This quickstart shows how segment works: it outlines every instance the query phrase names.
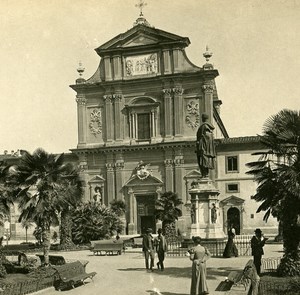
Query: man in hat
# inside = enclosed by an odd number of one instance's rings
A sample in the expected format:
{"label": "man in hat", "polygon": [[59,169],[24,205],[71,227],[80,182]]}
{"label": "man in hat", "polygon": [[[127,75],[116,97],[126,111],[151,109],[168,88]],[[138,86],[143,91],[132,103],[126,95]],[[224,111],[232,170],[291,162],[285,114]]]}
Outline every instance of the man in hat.
{"label": "man in hat", "polygon": [[209,116],[203,112],[202,117],[202,123],[199,128],[197,132],[196,150],[198,165],[203,179],[204,178],[208,177],[209,169],[215,169],[215,160],[216,156],[214,144],[213,130],[216,129],[208,122]]}
{"label": "man in hat", "polygon": [[162,233],[162,229],[160,227],[157,232],[158,232],[158,235],[156,239],[155,240],[156,251],[157,253],[159,262],[157,262],[157,266],[159,270],[160,267],[162,272],[164,269],[164,262],[163,264],[165,257],[165,253],[167,250],[167,246],[166,239]]}
{"label": "man in hat", "polygon": [[[155,254],[154,239],[152,235],[152,230],[153,229],[149,228],[146,230],[146,234],[143,237],[142,246],[143,244],[143,250],[145,257],[145,261],[147,271],[149,269],[153,272]],[[150,259],[150,269],[149,266],[149,257]]]}
{"label": "man in hat", "polygon": [[258,276],[259,274],[260,276],[261,268],[261,260],[262,256],[264,253],[263,248],[265,244],[265,243],[268,239],[267,237],[266,239],[262,233],[261,229],[257,228],[254,232],[255,232],[255,236],[252,237],[251,242],[252,255],[254,259],[254,264],[256,268]]}

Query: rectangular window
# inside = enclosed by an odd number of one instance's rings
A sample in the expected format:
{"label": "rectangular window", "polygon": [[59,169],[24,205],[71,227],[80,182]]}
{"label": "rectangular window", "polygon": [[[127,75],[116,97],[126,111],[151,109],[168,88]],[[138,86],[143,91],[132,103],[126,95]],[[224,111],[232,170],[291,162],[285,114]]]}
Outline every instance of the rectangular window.
{"label": "rectangular window", "polygon": [[236,156],[230,156],[226,157],[226,171],[227,173],[234,172],[238,172],[238,157]]}
{"label": "rectangular window", "polygon": [[138,136],[138,140],[149,140],[150,138],[150,114],[148,113],[139,113],[141,114],[137,114],[137,118]]}
{"label": "rectangular window", "polygon": [[239,192],[239,184],[237,183],[230,183],[226,185],[226,191],[229,192]]}

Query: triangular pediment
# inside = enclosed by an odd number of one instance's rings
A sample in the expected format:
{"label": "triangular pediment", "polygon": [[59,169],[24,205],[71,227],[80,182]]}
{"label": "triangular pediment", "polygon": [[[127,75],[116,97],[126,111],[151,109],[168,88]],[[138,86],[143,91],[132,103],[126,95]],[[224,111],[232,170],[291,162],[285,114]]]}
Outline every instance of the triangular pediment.
{"label": "triangular pediment", "polygon": [[122,47],[142,46],[144,45],[155,44],[156,44],[160,41],[156,38],[152,37],[146,35],[142,33],[141,33],[136,36],[136,37],[131,39],[127,42],[122,45]]}
{"label": "triangular pediment", "polygon": [[245,200],[236,196],[233,195],[229,197],[224,199],[225,200],[220,201],[220,204],[224,205],[235,206],[241,205],[245,203]]}
{"label": "triangular pediment", "polygon": [[131,177],[124,186],[124,187],[141,186],[159,186],[163,185],[163,182],[159,179],[151,175],[144,179],[139,178],[137,175],[135,175]]}
{"label": "triangular pediment", "polygon": [[102,176],[98,175],[97,175],[93,177],[87,182],[90,183],[100,183],[105,181],[105,180]]}
{"label": "triangular pediment", "polygon": [[95,50],[101,56],[102,53],[106,53],[113,50],[121,49],[125,49],[133,47],[141,46],[141,47],[145,46],[162,44],[165,45],[169,43],[173,45],[180,42],[181,47],[186,47],[191,43],[187,37],[183,37],[167,32],[152,27],[148,27],[143,25],[139,25],[134,27],[126,32],[115,37],[102,45]]}

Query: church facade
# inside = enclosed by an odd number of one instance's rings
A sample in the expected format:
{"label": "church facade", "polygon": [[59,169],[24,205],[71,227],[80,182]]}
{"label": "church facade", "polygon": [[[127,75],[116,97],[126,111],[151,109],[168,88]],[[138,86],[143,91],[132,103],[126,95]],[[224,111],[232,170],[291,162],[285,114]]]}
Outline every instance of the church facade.
{"label": "church facade", "polygon": [[[125,200],[126,207],[125,226],[127,234],[141,234],[148,226],[155,230],[160,226],[154,215],[154,201],[167,191],[177,192],[184,203],[181,208],[183,215],[177,222],[178,229],[182,232],[186,232],[191,223],[191,215],[189,205],[189,191],[192,182],[201,177],[197,163],[195,151],[196,132],[201,123],[201,114],[208,114],[209,122],[215,127],[214,132],[217,155],[217,168],[209,173],[220,193],[217,208],[217,217],[226,233],[228,225],[235,226],[237,234],[253,233],[254,228],[259,226],[265,228],[265,232],[277,233],[277,225],[275,220],[270,220],[268,224],[262,223],[262,215],[255,213],[258,206],[250,197],[255,191],[256,186],[252,178],[246,175],[246,163],[253,160],[251,154],[261,148],[257,137],[230,138],[220,116],[220,107],[222,103],[218,96],[215,80],[220,73],[208,62],[212,54],[207,49],[204,55],[206,62],[203,66],[196,66],[187,57],[185,49],[190,43],[190,39],[151,27],[144,17],[140,16],[131,29],[113,38],[96,49],[100,59],[99,65],[94,75],[89,80],[79,77],[71,87],[76,93],[78,120],[78,148],[70,150],[78,159],[81,177],[85,187],[85,201],[96,200],[108,206],[113,199]],[[82,74],[83,69],[79,67],[78,72]]]}

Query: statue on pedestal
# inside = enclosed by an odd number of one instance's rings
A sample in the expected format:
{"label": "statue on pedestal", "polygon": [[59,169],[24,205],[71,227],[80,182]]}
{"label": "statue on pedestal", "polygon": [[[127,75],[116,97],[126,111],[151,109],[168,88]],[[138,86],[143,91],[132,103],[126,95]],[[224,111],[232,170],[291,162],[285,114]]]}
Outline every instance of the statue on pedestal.
{"label": "statue on pedestal", "polygon": [[208,121],[207,123],[208,119],[209,118],[207,114],[203,113],[202,116],[202,123],[199,128],[197,132],[196,152],[197,156],[198,166],[199,166],[202,177],[203,178],[209,177],[208,176],[209,169],[214,169],[215,167],[215,160],[216,156],[215,151],[213,133],[214,128]]}

